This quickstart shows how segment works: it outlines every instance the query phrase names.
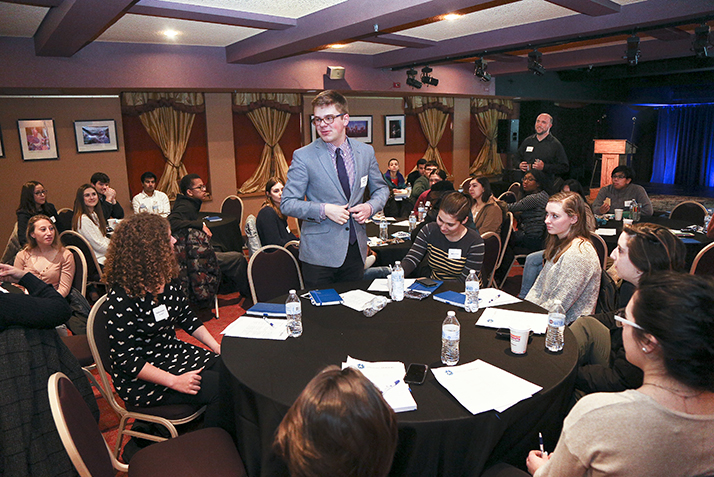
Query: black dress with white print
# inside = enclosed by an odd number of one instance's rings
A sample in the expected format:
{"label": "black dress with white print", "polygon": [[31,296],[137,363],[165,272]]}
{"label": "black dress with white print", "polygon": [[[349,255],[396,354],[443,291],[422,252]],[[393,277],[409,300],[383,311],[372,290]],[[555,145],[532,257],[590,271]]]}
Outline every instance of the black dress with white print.
{"label": "black dress with white print", "polygon": [[117,286],[112,287],[107,297],[107,302],[103,308],[107,316],[107,328],[110,344],[110,364],[114,387],[121,398],[131,407],[146,407],[160,405],[167,392],[175,392],[164,386],[139,379],[138,374],[147,363],[172,374],[177,375],[209,365],[219,356],[208,350],[190,344],[177,338],[174,327],[178,325],[191,336],[202,324],[188,306],[188,302],[176,281],[166,285],[163,293],[156,296],[147,293],[145,297],[130,297],[124,288]]}

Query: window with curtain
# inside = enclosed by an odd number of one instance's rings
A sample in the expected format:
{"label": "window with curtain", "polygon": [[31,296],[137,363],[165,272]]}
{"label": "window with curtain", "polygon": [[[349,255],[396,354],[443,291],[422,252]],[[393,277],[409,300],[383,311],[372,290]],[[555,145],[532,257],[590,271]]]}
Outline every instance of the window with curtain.
{"label": "window with curtain", "polygon": [[470,175],[483,176],[496,175],[502,172],[503,166],[500,155],[497,151],[498,120],[510,118],[513,113],[513,104],[512,100],[502,99],[471,98],[471,105],[472,120],[483,139],[482,143],[469,169]]}
{"label": "window with curtain", "polygon": [[[406,98],[406,105],[405,112],[408,116],[416,116],[420,126],[422,134],[427,139],[427,146],[422,155],[427,161],[433,160],[436,161],[440,168],[446,171],[450,174],[450,168],[445,163],[440,152],[439,147],[448,127],[450,131],[454,108],[454,103],[453,98],[447,97],[435,97],[411,96]],[[453,139],[448,144],[449,157],[453,151]],[[407,132],[409,132],[409,124],[407,124]]]}

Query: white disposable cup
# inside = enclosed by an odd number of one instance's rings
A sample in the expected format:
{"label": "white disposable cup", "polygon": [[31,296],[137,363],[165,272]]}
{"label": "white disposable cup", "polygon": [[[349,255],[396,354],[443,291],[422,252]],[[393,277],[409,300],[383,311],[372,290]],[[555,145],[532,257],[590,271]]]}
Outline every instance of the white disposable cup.
{"label": "white disposable cup", "polygon": [[616,209],[615,208],[614,213],[615,220],[619,221],[622,220],[623,216],[623,209]]}
{"label": "white disposable cup", "polygon": [[510,327],[510,339],[511,349],[512,353],[517,354],[525,354],[526,352],[530,332],[530,328],[518,328]]}
{"label": "white disposable cup", "polygon": [[625,218],[623,220],[623,225],[628,225],[628,226],[633,224],[633,219]]}

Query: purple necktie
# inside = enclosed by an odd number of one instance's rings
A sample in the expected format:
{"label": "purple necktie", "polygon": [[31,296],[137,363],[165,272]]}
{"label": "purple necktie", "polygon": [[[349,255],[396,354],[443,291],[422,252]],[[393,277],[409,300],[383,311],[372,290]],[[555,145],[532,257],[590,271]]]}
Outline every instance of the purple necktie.
{"label": "purple necktie", "polygon": [[[335,149],[336,159],[336,166],[339,180],[349,204],[349,200],[351,195],[350,190],[349,178],[345,167],[340,148]],[[356,242],[356,236],[351,216],[348,223],[349,229],[349,243],[352,244]]]}

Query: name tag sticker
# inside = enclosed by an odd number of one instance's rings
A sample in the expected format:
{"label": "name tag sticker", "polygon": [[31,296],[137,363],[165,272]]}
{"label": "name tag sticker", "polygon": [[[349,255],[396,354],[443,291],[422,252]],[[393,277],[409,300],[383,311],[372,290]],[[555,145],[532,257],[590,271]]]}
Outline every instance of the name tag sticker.
{"label": "name tag sticker", "polygon": [[360,187],[363,188],[367,186],[368,180],[368,176],[366,175],[361,178]]}
{"label": "name tag sticker", "polygon": [[52,223],[56,223],[56,218],[53,216],[51,216],[49,217]]}
{"label": "name tag sticker", "polygon": [[158,322],[167,319],[169,316],[168,310],[164,304],[162,304],[152,310],[156,321]]}
{"label": "name tag sticker", "polygon": [[448,258],[451,259],[461,259],[462,255],[462,253],[461,249],[449,249],[448,252]]}
{"label": "name tag sticker", "polygon": [[532,152],[533,152],[534,148],[533,146],[527,146],[525,152],[529,153]]}

